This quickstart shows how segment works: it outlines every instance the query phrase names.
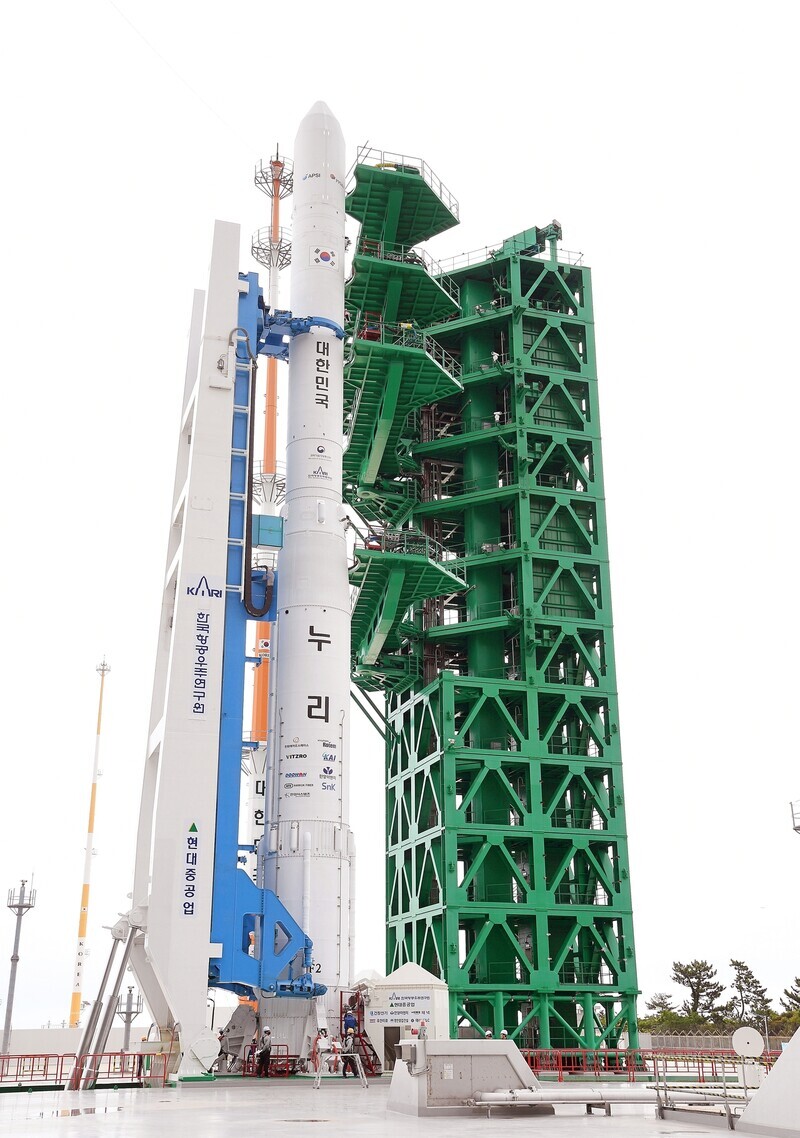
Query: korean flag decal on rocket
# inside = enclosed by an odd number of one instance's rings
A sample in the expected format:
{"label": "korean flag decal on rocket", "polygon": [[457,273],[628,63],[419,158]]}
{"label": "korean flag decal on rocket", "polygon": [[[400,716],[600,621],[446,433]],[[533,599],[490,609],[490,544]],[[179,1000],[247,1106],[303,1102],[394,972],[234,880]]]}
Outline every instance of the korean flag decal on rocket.
{"label": "korean flag decal on rocket", "polygon": [[327,267],[336,267],[338,260],[338,255],[336,251],[332,249],[324,249],[319,247],[310,249],[310,261],[312,265],[323,265]]}

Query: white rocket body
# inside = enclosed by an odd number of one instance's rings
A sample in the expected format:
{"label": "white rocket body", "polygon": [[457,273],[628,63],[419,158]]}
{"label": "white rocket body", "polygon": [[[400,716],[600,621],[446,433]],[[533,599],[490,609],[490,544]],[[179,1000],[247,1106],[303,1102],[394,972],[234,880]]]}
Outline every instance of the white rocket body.
{"label": "white rocket body", "polygon": [[[343,343],[331,329],[315,328],[292,339],[289,356],[285,521],[284,544],[279,559],[276,681],[270,737],[275,745],[266,800],[269,808],[263,881],[281,900],[313,939],[313,980],[328,985],[326,1004],[338,1014],[338,990],[351,984],[351,861],[353,842],[349,827],[350,596],[342,492],[343,411]],[[295,317],[324,317],[341,326],[344,318],[344,140],[338,123],[324,103],[317,103],[302,121],[295,141],[290,309]],[[273,1040],[283,1042],[276,1020],[306,1018],[305,1000],[277,1000],[272,1005]]]}

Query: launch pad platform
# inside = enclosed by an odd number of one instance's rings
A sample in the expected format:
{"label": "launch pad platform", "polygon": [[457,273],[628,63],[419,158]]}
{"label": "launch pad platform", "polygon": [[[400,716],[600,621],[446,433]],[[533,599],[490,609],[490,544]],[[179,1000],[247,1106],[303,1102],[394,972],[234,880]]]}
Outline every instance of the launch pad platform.
{"label": "launch pad platform", "polygon": [[122,1135],[132,1138],[154,1135],[218,1138],[221,1133],[268,1133],[274,1138],[300,1137],[311,1132],[331,1138],[394,1138],[400,1132],[428,1138],[468,1138],[491,1128],[494,1138],[536,1138],[537,1132],[555,1138],[643,1138],[682,1134],[702,1135],[718,1132],[720,1126],[695,1115],[658,1120],[651,1105],[614,1105],[613,1115],[587,1114],[583,1105],[557,1106],[555,1115],[543,1117],[527,1110],[494,1110],[489,1121],[483,1111],[469,1117],[411,1119],[386,1110],[391,1077],[370,1080],[369,1090],[363,1090],[357,1080],[325,1080],[317,1091],[306,1080],[288,1079],[225,1081],[143,1090],[102,1090],[76,1093],[42,1092],[0,1095],[0,1136],[78,1138]]}

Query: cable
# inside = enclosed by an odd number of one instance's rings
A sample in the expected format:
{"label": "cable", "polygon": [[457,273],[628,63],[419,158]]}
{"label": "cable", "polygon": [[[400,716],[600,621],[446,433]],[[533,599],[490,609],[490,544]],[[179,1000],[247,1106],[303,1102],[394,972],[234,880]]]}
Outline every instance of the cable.
{"label": "cable", "polygon": [[[253,464],[257,370],[257,360],[251,350],[248,331],[238,325],[230,332],[228,344],[229,348],[234,342],[234,338],[237,332],[242,334],[251,366],[251,377],[248,416],[248,466],[244,546],[243,583],[243,603],[248,614],[257,619],[263,618],[268,612],[272,603],[274,591],[274,572],[267,567],[267,578],[264,607],[260,608],[255,606],[252,596],[253,577],[252,572],[253,477]],[[236,361],[240,360],[237,341],[235,352]]]}

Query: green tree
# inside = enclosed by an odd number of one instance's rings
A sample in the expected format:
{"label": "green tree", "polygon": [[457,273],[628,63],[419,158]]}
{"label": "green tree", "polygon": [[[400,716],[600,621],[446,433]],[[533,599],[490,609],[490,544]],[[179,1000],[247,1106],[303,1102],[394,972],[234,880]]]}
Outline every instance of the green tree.
{"label": "green tree", "polygon": [[664,1016],[670,1014],[675,1014],[677,1009],[673,1005],[671,997],[666,993],[660,992],[655,994],[652,998],[645,1003],[645,1007],[651,1014],[654,1017]]}
{"label": "green tree", "polygon": [[734,972],[734,978],[731,986],[735,994],[731,1010],[736,1020],[740,1023],[755,1027],[763,1026],[763,1018],[774,1014],[769,997],[765,988],[756,978],[752,970],[745,962],[732,959],[730,965]]}
{"label": "green tree", "polygon": [[794,978],[794,983],[789,988],[785,989],[783,995],[780,999],[780,1003],[786,1012],[791,1012],[800,1011],[800,976]]}
{"label": "green tree", "polygon": [[672,981],[689,989],[689,998],[681,1005],[680,1012],[686,1016],[696,1016],[717,1025],[729,1013],[731,1004],[717,1004],[725,989],[724,985],[716,980],[717,970],[706,960],[693,960],[687,964],[673,962]]}

